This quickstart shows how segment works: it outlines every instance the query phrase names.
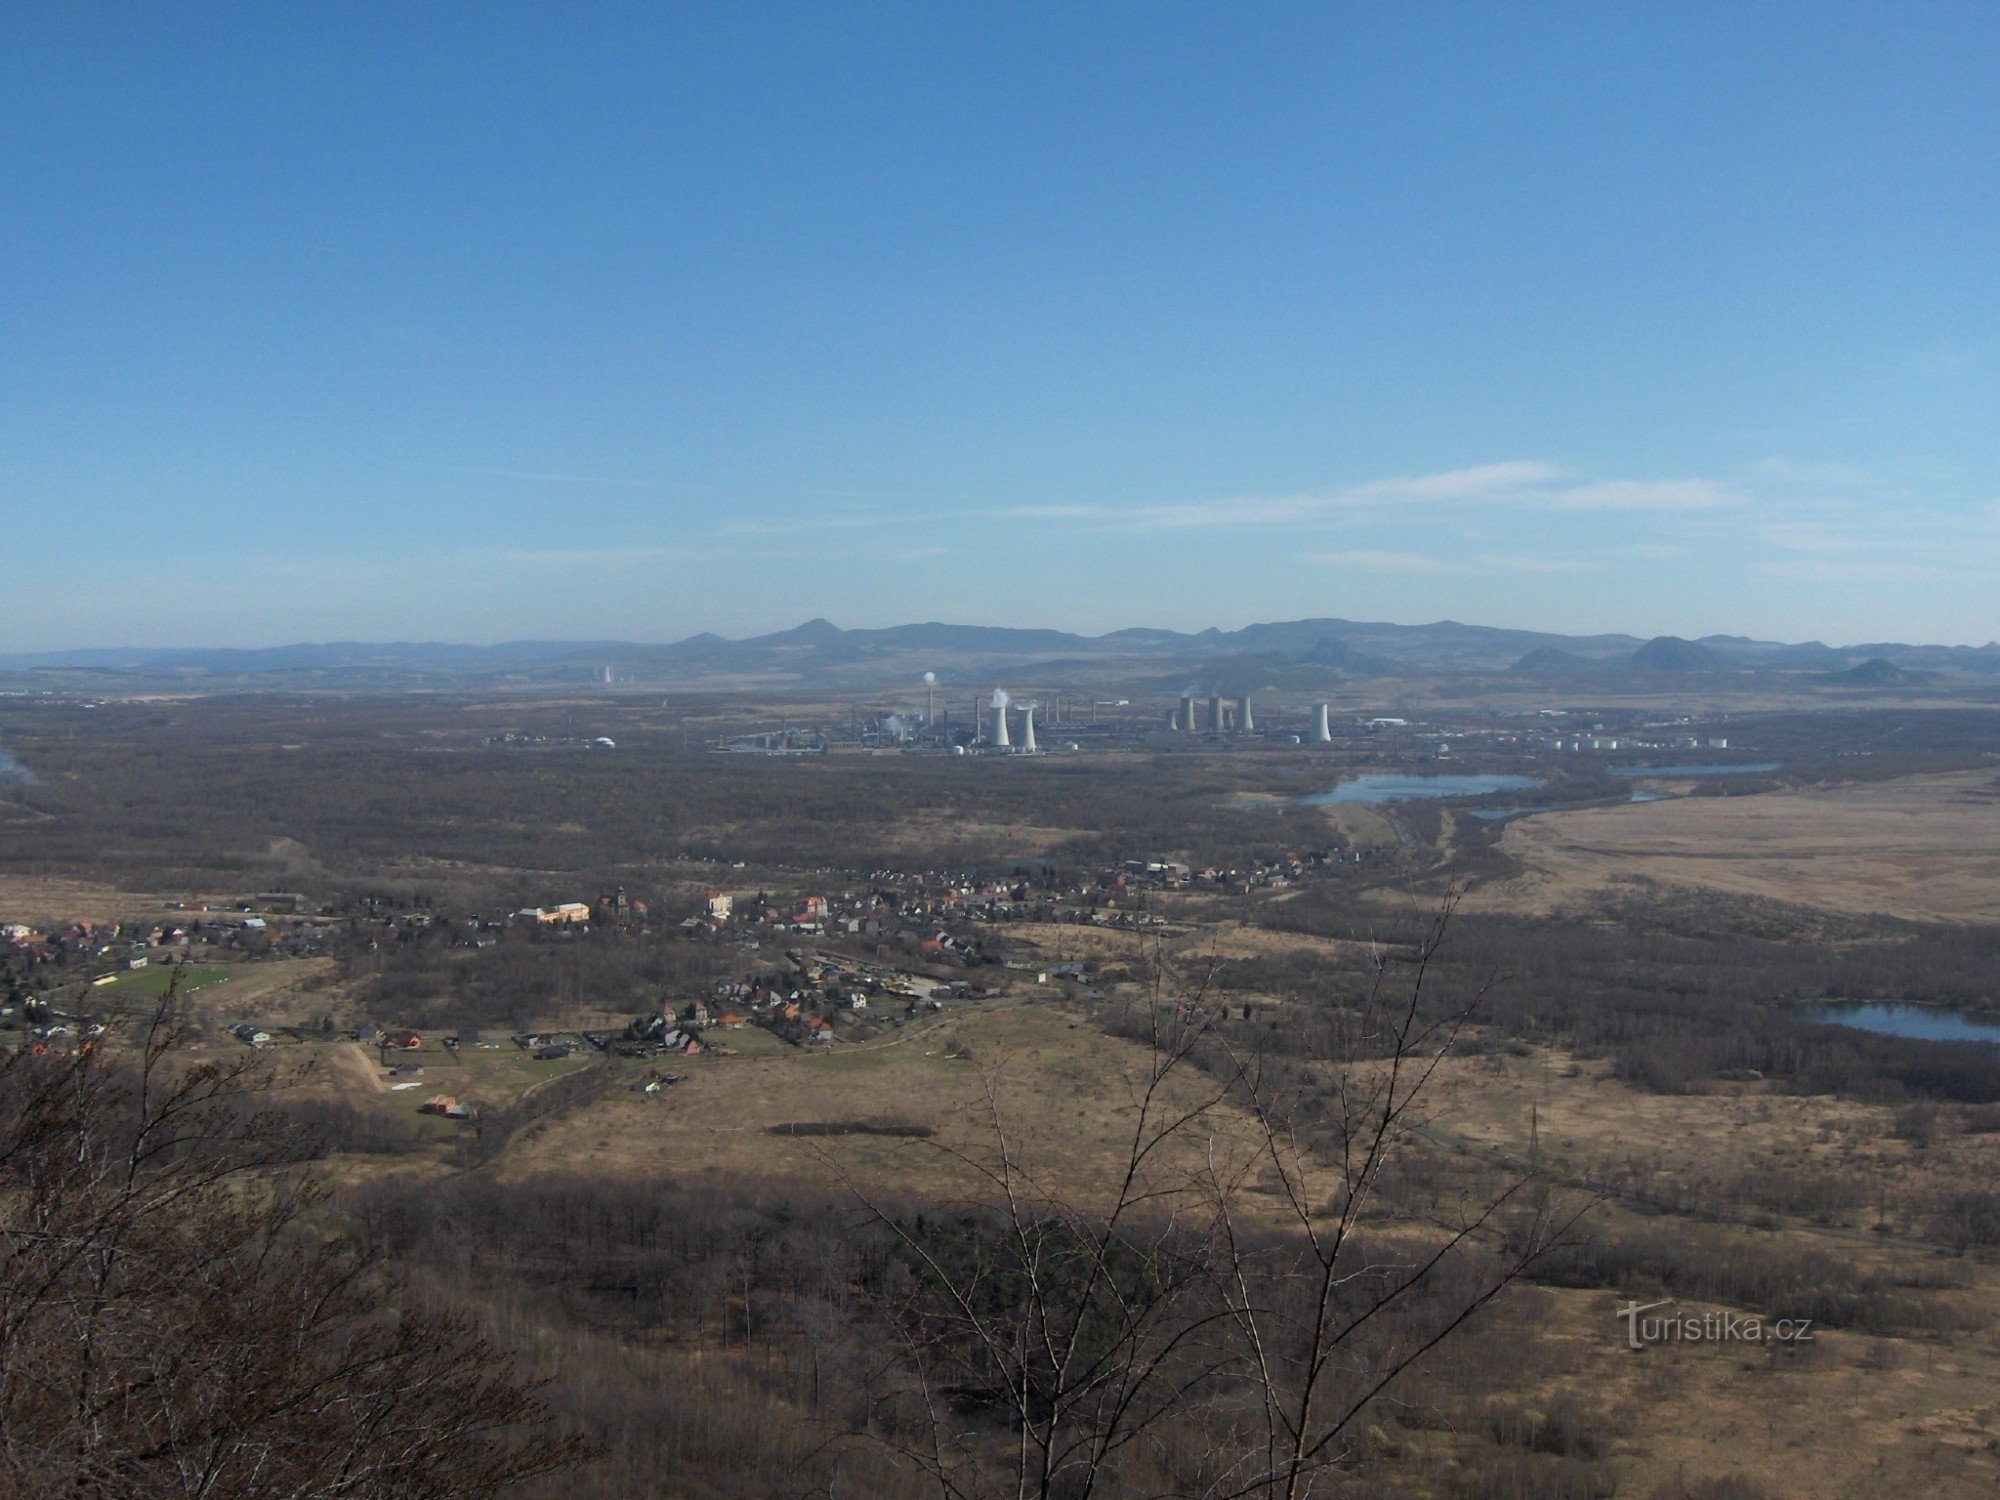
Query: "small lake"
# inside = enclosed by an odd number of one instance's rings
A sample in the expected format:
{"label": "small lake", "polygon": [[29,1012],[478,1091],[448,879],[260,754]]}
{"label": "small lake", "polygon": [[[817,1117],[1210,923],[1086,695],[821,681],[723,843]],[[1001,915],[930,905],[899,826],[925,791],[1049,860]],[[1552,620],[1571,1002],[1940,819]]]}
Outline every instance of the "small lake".
{"label": "small lake", "polygon": [[1658,766],[1618,766],[1608,768],[1611,775],[1630,778],[1643,777],[1696,777],[1770,773],[1781,769],[1783,763],[1702,764],[1689,764]]}
{"label": "small lake", "polygon": [[1930,1041],[2000,1043],[2000,1022],[1976,1019],[1953,1011],[1935,1007],[1890,1003],[1820,1004],[1803,1011],[1804,1018],[1817,1023],[1840,1025],[1891,1036]]}
{"label": "small lake", "polygon": [[1519,775],[1489,774],[1404,775],[1391,773],[1369,773],[1342,782],[1330,790],[1298,799],[1308,805],[1352,804],[1381,804],[1395,801],[1483,795],[1496,792],[1538,789],[1544,784],[1538,779]]}

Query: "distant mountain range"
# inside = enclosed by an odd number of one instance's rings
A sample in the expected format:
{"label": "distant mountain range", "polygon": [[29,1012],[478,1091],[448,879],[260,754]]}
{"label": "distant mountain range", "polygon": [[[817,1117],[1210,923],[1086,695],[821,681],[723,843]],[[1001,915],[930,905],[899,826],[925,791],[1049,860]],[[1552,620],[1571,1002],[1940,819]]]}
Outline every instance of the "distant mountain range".
{"label": "distant mountain range", "polygon": [[1607,635],[1574,636],[1443,622],[1413,626],[1320,618],[1195,632],[1132,628],[1092,637],[1055,630],[927,623],[846,631],[821,618],[785,631],[735,641],[704,633],[673,644],[524,641],[482,647],[429,643],[331,643],[248,649],[102,648],[0,656],[0,679],[10,686],[388,690],[582,685],[602,681],[668,688],[751,686],[810,689],[900,684],[933,669],[963,683],[1004,672],[1017,680],[1056,684],[1115,673],[1139,689],[1223,691],[1306,689],[1344,679],[1506,673],[1510,678],[1606,687],[1783,673],[1829,687],[1893,688],[1945,677],[2000,682],[2000,644],[1966,647],[1874,643],[1840,648],[1715,635],[1695,640]]}

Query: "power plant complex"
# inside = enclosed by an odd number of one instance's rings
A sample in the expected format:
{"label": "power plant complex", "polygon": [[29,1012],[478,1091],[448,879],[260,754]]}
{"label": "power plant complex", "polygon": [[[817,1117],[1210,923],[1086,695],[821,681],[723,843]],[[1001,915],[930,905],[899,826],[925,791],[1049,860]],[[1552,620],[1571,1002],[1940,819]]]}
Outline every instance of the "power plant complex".
{"label": "power plant complex", "polygon": [[[860,703],[851,704],[846,734],[795,730],[788,724],[782,730],[730,736],[718,741],[715,748],[742,753],[784,754],[827,753],[843,741],[878,750],[929,751],[960,755],[976,754],[1037,755],[1119,745],[1136,748],[1161,733],[1242,742],[1253,738],[1273,746],[1333,743],[1331,703],[1312,703],[1306,723],[1288,724],[1260,733],[1250,693],[1226,694],[1189,687],[1178,694],[1164,724],[1125,698],[1106,699],[1058,694],[1045,701],[1017,698],[1002,686],[958,700],[970,710],[962,720],[942,704],[937,672],[921,673],[919,705],[865,711]],[[1045,747],[1043,737],[1053,729],[1058,737]]]}
{"label": "power plant complex", "polygon": [[1200,698],[1192,691],[1181,694],[1176,710],[1170,715],[1170,727],[1182,733],[1193,734],[1205,730],[1212,735],[1231,732],[1248,734],[1256,731],[1250,696],[1226,697],[1218,693],[1207,698],[1205,722],[1201,722]]}
{"label": "power plant complex", "polygon": [[[833,754],[849,747],[874,752],[930,753],[956,756],[1072,754],[1104,749],[1163,749],[1175,744],[1237,749],[1334,744],[1331,703],[1312,702],[1305,718],[1291,702],[1260,732],[1250,693],[1225,694],[1191,686],[1178,691],[1163,719],[1140,698],[1100,698],[1084,692],[1056,693],[1036,701],[1014,696],[1003,686],[957,698],[958,714],[949,707],[935,671],[925,671],[913,685],[921,693],[911,703],[867,708],[860,700],[849,703],[845,729],[826,724],[804,728],[791,722],[723,734],[710,747],[727,753],[792,756]],[[1371,720],[1360,725],[1367,733],[1402,720]],[[1343,722],[1343,743],[1356,731]]]}

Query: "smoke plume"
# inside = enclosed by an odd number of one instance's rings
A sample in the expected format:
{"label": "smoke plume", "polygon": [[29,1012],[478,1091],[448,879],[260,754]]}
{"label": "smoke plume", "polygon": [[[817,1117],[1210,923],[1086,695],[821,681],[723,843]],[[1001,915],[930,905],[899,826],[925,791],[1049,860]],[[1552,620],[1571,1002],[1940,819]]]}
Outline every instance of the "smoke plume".
{"label": "smoke plume", "polygon": [[34,774],[4,747],[0,747],[0,785],[11,784],[34,785],[37,780]]}

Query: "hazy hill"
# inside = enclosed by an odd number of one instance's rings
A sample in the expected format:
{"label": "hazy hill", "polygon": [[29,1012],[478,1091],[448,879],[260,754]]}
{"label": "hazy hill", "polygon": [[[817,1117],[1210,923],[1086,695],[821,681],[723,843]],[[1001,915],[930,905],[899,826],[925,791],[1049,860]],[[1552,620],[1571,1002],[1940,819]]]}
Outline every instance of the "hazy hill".
{"label": "hazy hill", "polygon": [[1869,688],[1919,685],[1929,681],[1931,674],[1901,667],[1882,657],[1873,657],[1858,665],[1844,670],[1820,673],[1820,680],[1839,686]]}
{"label": "hazy hill", "polygon": [[1629,664],[1643,671],[1655,673],[1675,673],[1712,672],[1725,668],[1728,664],[1725,658],[1713,648],[1677,637],[1661,636],[1649,641],[1632,654]]}
{"label": "hazy hill", "polygon": [[1895,685],[1884,670],[1991,679],[2000,675],[2000,645],[1959,647],[1882,644],[1844,648],[1717,635],[1696,639],[1618,635],[1571,636],[1442,621],[1416,626],[1317,617],[1190,632],[1136,626],[1092,637],[1059,630],[926,622],[851,631],[818,617],[790,629],[737,640],[706,632],[672,643],[521,641],[485,646],[432,643],[310,643],[268,648],[131,648],[46,651],[0,656],[0,671],[12,685],[110,691],[171,685],[181,688],[369,690],[579,686],[604,680],[669,688],[742,683],[842,691],[912,681],[930,669],[966,680],[1034,668],[1039,680],[1054,682],[1112,672],[1209,691],[1307,687],[1343,678],[1499,674],[1584,681],[1602,687],[1740,670],[1828,675],[1865,667],[1848,685]]}
{"label": "hazy hill", "polygon": [[1529,676],[1558,677],[1571,676],[1600,667],[1600,662],[1557,647],[1543,646],[1529,652],[1510,665],[1508,672]]}

